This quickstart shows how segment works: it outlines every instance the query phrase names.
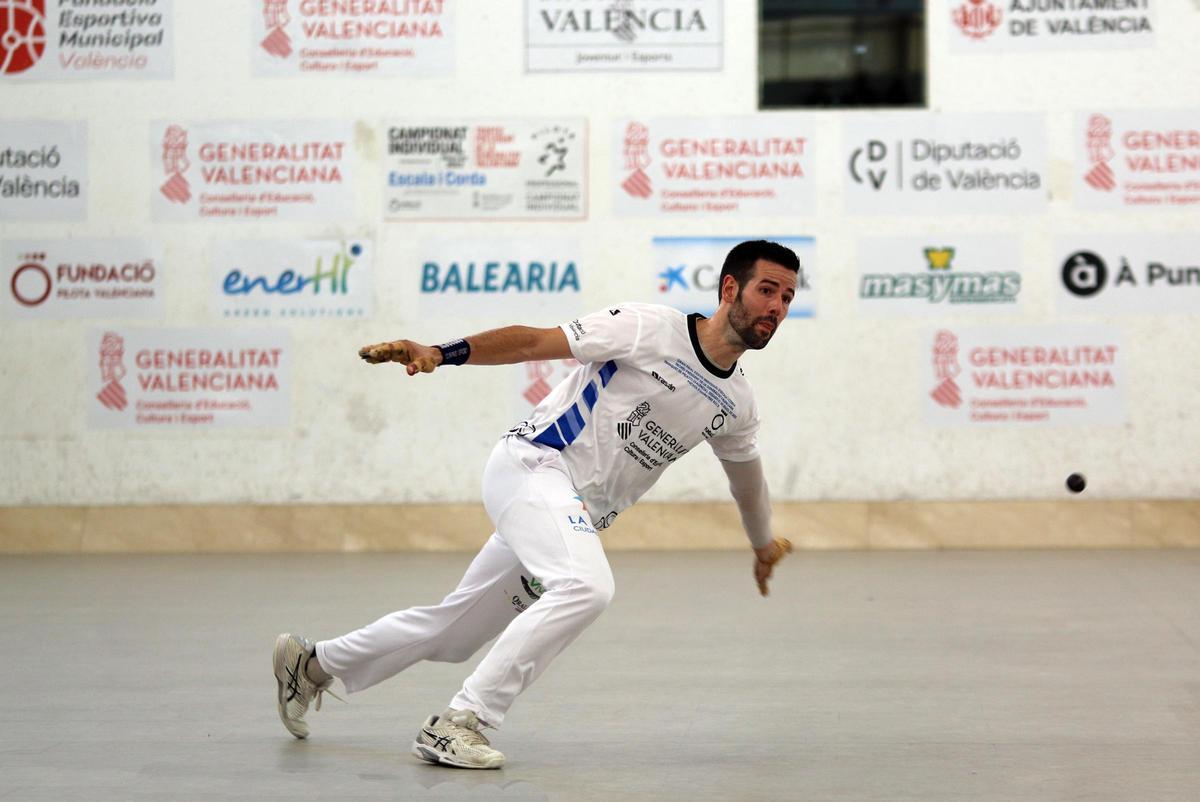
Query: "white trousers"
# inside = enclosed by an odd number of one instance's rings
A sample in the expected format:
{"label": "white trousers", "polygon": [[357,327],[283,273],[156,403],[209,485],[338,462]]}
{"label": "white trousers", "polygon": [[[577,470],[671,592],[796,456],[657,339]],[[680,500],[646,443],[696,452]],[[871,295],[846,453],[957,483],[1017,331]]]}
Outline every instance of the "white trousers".
{"label": "white trousers", "polygon": [[498,442],[484,470],[483,493],[485,507],[496,529],[470,565],[456,589],[436,605],[396,611],[354,632],[316,645],[318,660],[326,671],[342,680],[349,692],[365,689],[420,661],[462,662],[497,634],[501,635],[450,703],[450,708],[471,710],[490,727],[499,727],[516,696],[533,682],[561,650],[571,643],[610,603],[614,590],[613,576],[601,543],[557,451],[511,436]]}

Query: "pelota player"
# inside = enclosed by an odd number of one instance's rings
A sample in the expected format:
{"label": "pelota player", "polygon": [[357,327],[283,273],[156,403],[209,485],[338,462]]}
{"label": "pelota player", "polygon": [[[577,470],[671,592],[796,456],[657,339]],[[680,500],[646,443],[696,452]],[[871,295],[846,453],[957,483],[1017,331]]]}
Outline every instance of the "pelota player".
{"label": "pelota player", "polygon": [[574,357],[580,364],[529,416],[499,440],[483,474],[484,505],[496,528],[455,589],[440,604],[397,611],[342,637],[315,643],[289,633],[278,636],[273,655],[280,718],[294,737],[307,738],[306,710],[339,678],[350,693],[367,688],[422,660],[462,662],[499,633],[499,638],[442,714],[428,717],[418,732],[411,752],[432,763],[469,768],[499,768],[505,760],[480,730],[499,727],[516,697],[609,605],[615,586],[598,533],[648,490],[671,463],[706,440],[722,464],[755,554],[754,574],[764,597],[774,564],[792,549],[788,540],[771,538],[768,494],[756,442],[759,421],[751,388],[736,360],[748,349],[764,348],[786,316],[796,288],[799,264],[794,252],[774,242],[755,241],[738,244],[728,254],[720,276],[718,311],[709,319],[661,306],[629,303],[596,312],[556,328],[506,327],[434,347],[403,340],[364,347],[358,354],[369,363],[401,362],[410,376],[453,364],[495,365]]}

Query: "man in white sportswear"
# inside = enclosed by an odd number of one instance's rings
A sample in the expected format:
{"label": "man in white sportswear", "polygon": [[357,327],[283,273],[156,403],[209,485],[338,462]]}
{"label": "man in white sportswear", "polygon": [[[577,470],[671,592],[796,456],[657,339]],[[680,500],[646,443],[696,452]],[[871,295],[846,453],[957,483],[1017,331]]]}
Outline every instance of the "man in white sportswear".
{"label": "man in white sportswear", "polygon": [[339,678],[350,693],[367,688],[422,660],[461,663],[497,634],[498,639],[442,714],[427,718],[411,747],[414,755],[429,762],[469,768],[499,768],[505,760],[482,733],[484,727],[498,728],[516,697],[609,605],[615,586],[599,533],[650,488],[668,466],[706,440],[722,464],[755,554],[754,575],[764,597],[773,566],[791,548],[787,540],[772,538],[768,495],[756,442],[759,422],[752,390],[737,360],[747,349],[763,349],[785,319],[796,288],[799,264],[793,251],[773,242],[755,241],[738,244],[726,257],[719,284],[720,305],[711,319],[656,305],[629,303],[607,308],[552,329],[508,326],[435,347],[403,340],[364,347],[359,353],[368,363],[401,362],[410,376],[448,365],[496,365],[574,357],[581,365],[497,444],[484,470],[482,497],[495,529],[455,589],[440,604],[397,611],[340,638],[314,643],[289,633],[278,637],[273,656],[281,720],[294,737],[307,738],[306,710]]}

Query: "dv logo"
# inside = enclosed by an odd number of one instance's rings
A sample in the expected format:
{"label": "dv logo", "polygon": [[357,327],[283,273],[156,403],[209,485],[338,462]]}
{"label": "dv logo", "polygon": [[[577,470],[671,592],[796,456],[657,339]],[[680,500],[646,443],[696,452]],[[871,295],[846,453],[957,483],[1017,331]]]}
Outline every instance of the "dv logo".
{"label": "dv logo", "polygon": [[888,156],[888,146],[883,142],[876,140],[869,140],[865,146],[857,149],[852,153],[849,163],[849,171],[855,182],[860,184],[869,183],[874,190],[879,191],[882,187],[888,175],[888,169],[882,165]]}

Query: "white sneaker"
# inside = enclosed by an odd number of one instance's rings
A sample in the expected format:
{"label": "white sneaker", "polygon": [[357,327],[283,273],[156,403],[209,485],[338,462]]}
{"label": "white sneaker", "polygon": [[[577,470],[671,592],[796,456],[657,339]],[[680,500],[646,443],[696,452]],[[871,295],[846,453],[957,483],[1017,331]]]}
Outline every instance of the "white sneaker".
{"label": "white sneaker", "polygon": [[482,726],[474,712],[449,709],[440,716],[435,715],[428,718],[422,726],[412,746],[412,754],[421,759],[432,763],[472,769],[492,769],[502,767],[505,758],[502,753],[490,747],[490,742],[480,731]]}
{"label": "white sneaker", "polygon": [[341,699],[330,691],[333,679],[318,686],[308,678],[304,669],[308,659],[313,654],[314,646],[309,640],[287,633],[277,636],[273,654],[273,665],[277,686],[277,701],[280,718],[286,729],[296,738],[305,739],[309,734],[309,728],[304,718],[310,703],[315,695],[317,711],[321,708],[322,694],[327,691],[336,698]]}

